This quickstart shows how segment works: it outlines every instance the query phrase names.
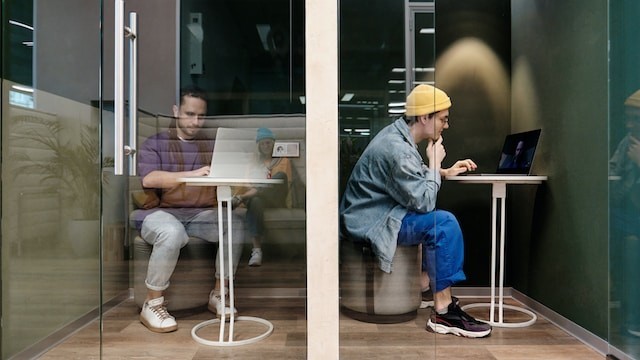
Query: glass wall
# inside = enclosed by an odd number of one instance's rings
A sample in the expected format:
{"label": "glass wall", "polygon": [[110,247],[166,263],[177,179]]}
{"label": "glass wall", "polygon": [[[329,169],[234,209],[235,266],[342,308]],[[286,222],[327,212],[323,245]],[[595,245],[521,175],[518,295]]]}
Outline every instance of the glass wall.
{"label": "glass wall", "polygon": [[637,35],[640,28],[635,20],[640,14],[640,5],[635,1],[610,1],[610,83],[609,94],[610,106],[609,110],[610,156],[609,189],[610,208],[609,215],[609,277],[610,281],[609,322],[609,341],[612,353],[622,358],[626,355],[635,359],[640,358],[640,285],[640,196],[639,178],[640,174],[640,150],[638,143],[640,136],[640,71],[637,65],[640,61],[640,50],[637,45]]}
{"label": "glass wall", "polygon": [[[403,115],[407,93],[418,84],[435,84],[435,6],[433,2],[421,2],[395,1],[354,1],[340,3],[339,66],[339,123],[340,157],[339,164],[340,196],[342,196],[353,168],[370,141],[377,133]],[[381,271],[371,249],[352,239],[340,239],[340,301],[341,309],[340,358],[371,357],[393,357],[398,355],[394,346],[410,349],[412,354],[424,358],[434,358],[435,335],[425,332],[425,326],[431,309],[421,308],[419,268],[419,253],[415,246],[397,250],[393,265],[393,272],[388,274]],[[402,339],[394,338],[392,348],[385,337],[402,331]],[[376,324],[388,324],[378,328]],[[423,153],[425,144],[420,144]]]}
{"label": "glass wall", "polygon": [[180,23],[180,84],[194,83],[210,92],[211,96],[209,115],[268,114],[304,114],[305,99],[304,94],[304,0],[242,1],[223,1],[190,0],[181,2]]}
{"label": "glass wall", "polygon": [[[137,320],[145,296],[143,250],[148,248],[128,221],[141,187],[139,176],[114,176],[113,1],[58,0],[54,1],[6,1],[2,3],[2,135],[3,175],[2,194],[2,358],[14,356],[32,358],[60,341],[47,355],[72,358],[81,349],[83,357],[118,356],[122,350],[122,327],[130,329],[132,338],[144,339],[148,333]],[[269,319],[280,332],[296,338],[295,356],[303,358],[306,352],[306,130],[304,82],[304,1],[184,1],[177,4],[126,1],[125,24],[131,11],[138,14],[138,120],[136,125],[139,145],[149,136],[167,129],[180,86],[196,85],[205,90],[210,101],[206,128],[229,127],[251,129],[266,127],[275,135],[275,158],[287,158],[292,166],[283,205],[265,210],[265,230],[259,246],[247,236],[236,277],[236,301],[243,314]],[[172,282],[178,288],[169,302],[184,330],[212,317],[205,309],[212,283],[213,269],[199,260],[180,263]],[[254,249],[262,248],[262,262],[249,264]],[[141,354],[149,354],[143,340],[137,348]],[[285,316],[273,314],[275,309],[289,308]],[[127,62],[124,72],[127,77],[133,73]],[[125,57],[132,50],[125,40]],[[129,95],[133,88],[126,87],[124,95]],[[200,253],[198,248],[184,256]]]}
{"label": "glass wall", "polygon": [[[304,0],[279,0],[275,1],[237,0],[219,1],[190,0],[180,2],[180,61],[179,76],[181,85],[194,84],[206,90],[209,95],[209,127],[259,128],[266,127],[275,134],[276,148],[281,144],[291,147],[291,151],[283,155],[293,166],[285,206],[266,210],[265,217],[266,232],[260,244],[247,239],[236,282],[241,294],[249,298],[292,297],[303,303],[306,285],[306,225],[305,206],[306,164],[304,75],[305,71],[304,46]],[[252,248],[262,248],[262,265],[249,266]],[[301,307],[299,317],[305,318]]]}
{"label": "glass wall", "polygon": [[[102,323],[90,321],[122,299],[122,294],[141,285],[140,270],[135,268],[135,232],[128,227],[128,217],[139,178],[116,178],[111,167],[113,127],[110,29],[101,34],[97,26],[105,12],[104,28],[112,27],[112,2],[106,0],[2,1],[2,228],[1,357],[32,357],[85,324],[80,342],[83,356],[122,355],[122,343],[140,340],[137,350],[148,356],[147,332],[137,321],[139,295],[135,295],[104,315]],[[272,321],[286,336],[286,341],[297,344],[289,357],[306,356],[306,178],[305,15],[305,3],[300,0],[189,1],[172,4],[160,15],[141,15],[148,48],[141,52],[141,98],[139,116],[139,141],[167,126],[178,87],[195,83],[210,94],[210,126],[249,127],[268,126],[280,140],[295,144],[291,159],[300,178],[281,213],[270,219],[272,228],[264,240],[262,266],[248,266],[253,244],[247,240],[237,278],[239,308]],[[435,15],[417,1],[341,1],[340,6],[338,114],[340,194],[355,162],[373,136],[402,113],[407,90],[417,83],[435,81]],[[609,335],[612,351],[638,358],[636,273],[637,255],[635,187],[625,168],[610,174],[610,288]],[[636,126],[637,91],[640,87],[635,21],[640,6],[629,0],[610,2],[610,70],[609,147],[611,158]],[[346,312],[340,315],[341,357],[348,358],[369,351],[383,357],[387,340],[374,323],[354,322]],[[494,117],[495,113],[456,113],[456,122],[470,124],[465,144],[488,154],[495,150],[485,145],[509,130],[509,119],[499,110],[499,132],[476,117]],[[413,321],[398,324],[404,343],[429,359],[435,348],[425,347],[426,310],[417,310]],[[211,316],[203,309],[175,313],[185,329]],[[502,61],[509,58],[507,41],[497,35]],[[477,31],[450,21],[458,37]],[[470,283],[481,285],[486,277],[481,271],[473,271]],[[275,307],[289,309],[287,316],[273,316]],[[60,345],[50,356],[68,357]],[[486,269],[483,259],[469,265],[474,269]],[[128,10],[138,10],[141,2],[130,0]],[[444,7],[459,7],[457,3],[443,1]],[[235,354],[252,350],[248,347],[234,350]],[[482,227],[473,235],[486,233]],[[166,29],[174,38],[164,37]],[[128,348],[126,356],[136,356]]]}
{"label": "glass wall", "polygon": [[[99,82],[101,35],[97,25],[101,18],[101,1],[58,0],[54,1],[2,1],[2,37],[2,242],[2,359],[12,356],[30,358],[67,334],[79,324],[97,316],[101,293],[100,259],[101,177],[108,177],[109,159],[102,158],[100,150],[100,93]],[[100,336],[97,326],[87,336],[98,345]],[[87,350],[86,357],[99,356],[99,346]],[[80,17],[67,10],[72,8],[82,12]],[[113,288],[104,286],[105,293],[113,294]]]}

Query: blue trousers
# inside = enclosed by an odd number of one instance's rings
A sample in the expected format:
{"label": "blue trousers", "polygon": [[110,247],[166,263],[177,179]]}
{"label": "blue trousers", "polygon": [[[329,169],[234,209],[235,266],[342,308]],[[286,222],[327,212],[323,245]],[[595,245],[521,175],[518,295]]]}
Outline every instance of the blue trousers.
{"label": "blue trousers", "polygon": [[441,291],[467,278],[462,270],[464,259],[464,246],[462,234],[459,224],[454,215],[449,212],[441,210],[436,210],[426,213],[409,212],[403,219],[400,231],[398,235],[398,246],[405,246],[422,244],[422,271],[426,271],[430,278],[430,287],[437,292]]}

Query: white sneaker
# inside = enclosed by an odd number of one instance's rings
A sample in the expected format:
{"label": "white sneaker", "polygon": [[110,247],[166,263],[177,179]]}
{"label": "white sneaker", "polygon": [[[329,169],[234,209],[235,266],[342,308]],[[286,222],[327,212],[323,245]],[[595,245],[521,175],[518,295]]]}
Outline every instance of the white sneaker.
{"label": "white sneaker", "polygon": [[177,324],[174,317],[168,313],[164,302],[164,297],[160,297],[148,301],[143,304],[139,319],[146,327],[152,331],[162,333],[171,332],[177,330]]}
{"label": "white sneaker", "polygon": [[261,266],[262,260],[262,253],[261,248],[253,248],[251,254],[248,264],[250,266]]}
{"label": "white sneaker", "polygon": [[[223,309],[222,304],[221,295],[219,290],[211,290],[208,305],[208,310],[216,314],[220,319],[222,316]],[[229,293],[227,289],[225,289],[225,309],[224,309],[226,317],[229,318],[231,314],[230,301],[229,297]],[[237,309],[233,308],[234,316],[238,315],[237,314]]]}

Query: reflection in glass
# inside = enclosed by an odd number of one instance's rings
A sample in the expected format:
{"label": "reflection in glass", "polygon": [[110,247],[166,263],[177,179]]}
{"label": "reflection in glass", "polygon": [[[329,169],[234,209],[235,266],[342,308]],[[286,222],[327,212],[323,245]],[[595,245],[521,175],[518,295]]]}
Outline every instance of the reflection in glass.
{"label": "reflection in glass", "polygon": [[[610,218],[611,298],[618,306],[612,309],[611,317],[612,334],[616,334],[612,340],[612,344],[627,349],[627,345],[632,344],[633,337],[640,338],[640,273],[640,264],[637,259],[640,254],[640,89],[629,96],[624,103],[624,126],[626,133],[617,145],[609,162],[610,190]],[[628,352],[634,353],[633,347],[629,347]]]}
{"label": "reflection in glass", "polygon": [[638,23],[632,20],[640,15],[640,7],[638,2],[633,0],[623,0],[609,3],[609,80],[609,184],[609,322],[608,337],[611,353],[621,358],[640,358],[640,281],[640,89],[640,72],[637,65],[640,61],[640,49],[636,46],[638,39]]}

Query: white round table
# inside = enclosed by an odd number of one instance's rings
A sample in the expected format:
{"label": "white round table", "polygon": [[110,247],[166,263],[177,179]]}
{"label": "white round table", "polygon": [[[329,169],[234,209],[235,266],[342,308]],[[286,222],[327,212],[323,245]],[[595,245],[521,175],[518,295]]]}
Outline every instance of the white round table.
{"label": "white round table", "polygon": [[[225,335],[226,314],[224,311],[221,318],[204,321],[193,327],[191,333],[193,339],[200,344],[214,346],[236,346],[249,344],[257,342],[269,336],[273,331],[273,324],[267,320],[249,316],[236,316],[232,311],[229,317],[229,331],[227,339]],[[218,206],[218,223],[222,225],[224,221],[222,210],[226,202],[226,219],[228,228],[226,240],[228,248],[228,259],[232,259],[232,199],[231,186],[267,186],[283,183],[280,179],[223,178],[206,176],[200,177],[191,177],[179,178],[178,181],[183,182],[190,186],[216,186]],[[241,340],[234,340],[234,327],[236,322],[253,322],[264,326],[264,331],[256,336]],[[225,263],[224,259],[225,243],[223,226],[218,226],[219,230],[219,248],[218,253],[220,264],[220,278],[225,279]],[[219,324],[219,333],[218,340],[208,340],[198,336],[198,331],[210,325]],[[234,273],[233,264],[229,260],[228,272],[230,308],[235,309],[234,288],[233,277]],[[225,287],[221,286],[222,307],[226,305]]]}

